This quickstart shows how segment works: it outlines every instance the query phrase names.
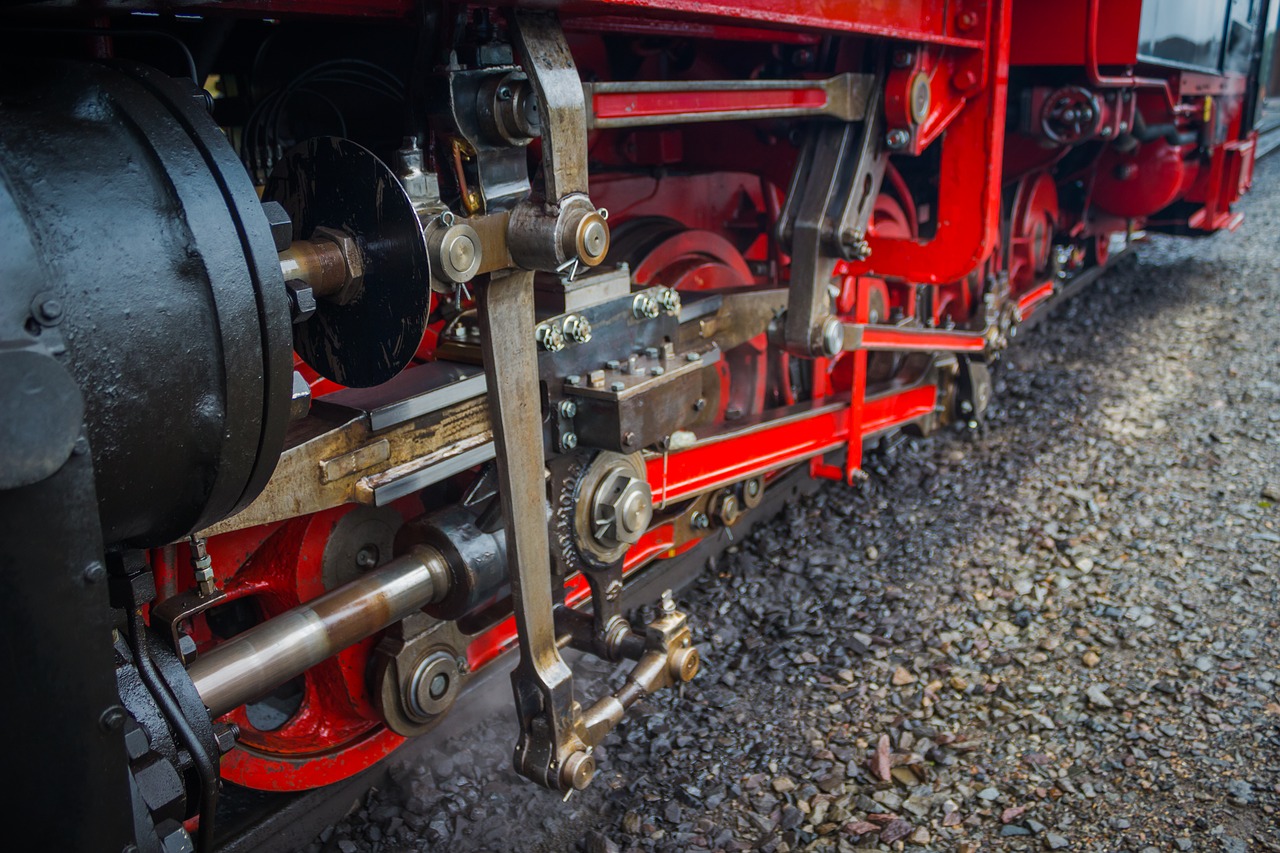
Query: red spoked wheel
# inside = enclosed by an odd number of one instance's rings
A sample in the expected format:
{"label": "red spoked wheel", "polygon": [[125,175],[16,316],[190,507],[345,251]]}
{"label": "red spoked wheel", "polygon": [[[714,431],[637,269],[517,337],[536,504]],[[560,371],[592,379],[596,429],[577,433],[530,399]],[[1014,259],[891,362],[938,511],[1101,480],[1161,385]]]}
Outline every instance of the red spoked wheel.
{"label": "red spoked wheel", "polygon": [[[250,788],[269,791],[293,791],[325,786],[359,773],[390,753],[405,740],[384,727],[369,692],[367,674],[376,636],[352,646],[263,697],[229,712],[222,719],[240,727],[237,746],[223,757],[220,771],[225,780]],[[343,506],[305,517],[211,537],[208,544],[219,587],[228,595],[226,601],[191,620],[191,631],[199,649],[205,650],[264,620],[272,618],[347,581],[391,557],[392,540],[404,516],[392,507]],[[159,588],[176,591],[188,585],[187,548],[179,545],[169,559],[154,560]]]}
{"label": "red spoked wheel", "polygon": [[1009,274],[1010,293],[1015,296],[1030,290],[1039,284],[1049,267],[1056,228],[1060,217],[1056,184],[1047,172],[1025,176],[1019,183],[1015,192],[1008,228],[1006,268]]}

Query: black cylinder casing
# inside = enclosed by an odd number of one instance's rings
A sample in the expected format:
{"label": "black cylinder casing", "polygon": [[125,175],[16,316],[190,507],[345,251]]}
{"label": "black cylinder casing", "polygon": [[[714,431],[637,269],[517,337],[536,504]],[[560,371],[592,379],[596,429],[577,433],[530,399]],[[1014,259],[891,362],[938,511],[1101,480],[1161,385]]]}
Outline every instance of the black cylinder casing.
{"label": "black cylinder casing", "polygon": [[[105,542],[145,546],[163,544],[217,521],[253,500],[275,468],[287,423],[292,367],[289,305],[270,228],[248,175],[208,113],[202,90],[142,66],[60,62],[0,75],[0,231],[20,235],[35,251],[9,257],[0,286],[0,340],[45,347],[58,356],[81,389]],[[53,302],[57,317],[40,316],[40,306]],[[23,417],[11,410],[0,417]]]}
{"label": "black cylinder casing", "polygon": [[395,553],[404,554],[414,545],[424,544],[435,548],[445,557],[451,580],[446,598],[422,608],[429,615],[440,620],[456,620],[493,602],[509,589],[504,530],[500,527],[492,531],[481,529],[474,514],[464,507],[451,507],[409,521],[400,529],[395,542]]}

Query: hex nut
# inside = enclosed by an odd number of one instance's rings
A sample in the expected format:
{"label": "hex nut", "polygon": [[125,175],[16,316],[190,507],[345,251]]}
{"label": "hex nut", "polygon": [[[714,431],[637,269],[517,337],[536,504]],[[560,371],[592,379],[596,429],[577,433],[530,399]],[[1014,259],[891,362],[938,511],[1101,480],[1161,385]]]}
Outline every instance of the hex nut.
{"label": "hex nut", "polygon": [[346,304],[354,300],[360,293],[362,288],[364,272],[362,252],[354,238],[345,232],[340,230],[321,226],[314,229],[310,239],[317,242],[326,241],[335,244],[339,249],[345,265],[346,280],[342,288],[327,298],[339,304]]}
{"label": "hex nut", "polygon": [[675,289],[665,287],[660,289],[657,297],[657,301],[661,308],[671,314],[678,314],[681,308],[681,299],[679,294]]}
{"label": "hex nut", "polygon": [[293,241],[292,224],[290,216],[280,203],[275,201],[267,201],[262,203],[262,208],[268,222],[276,251],[283,252],[287,250]]}
{"label": "hex nut", "polygon": [[633,300],[632,314],[638,319],[652,319],[657,317],[660,312],[660,307],[658,302],[649,292],[642,292],[637,294]]}
{"label": "hex nut", "polygon": [[592,336],[592,327],[586,317],[574,313],[565,317],[562,323],[563,336],[574,343],[586,343],[590,341]]}
{"label": "hex nut", "polygon": [[310,286],[299,280],[291,280],[286,282],[286,289],[290,305],[292,323],[296,325],[304,323],[310,320],[317,310],[317,305],[314,291]]}
{"label": "hex nut", "polygon": [[543,323],[538,326],[535,331],[535,337],[538,343],[548,352],[558,352],[564,349],[566,344],[564,333],[559,326]]}

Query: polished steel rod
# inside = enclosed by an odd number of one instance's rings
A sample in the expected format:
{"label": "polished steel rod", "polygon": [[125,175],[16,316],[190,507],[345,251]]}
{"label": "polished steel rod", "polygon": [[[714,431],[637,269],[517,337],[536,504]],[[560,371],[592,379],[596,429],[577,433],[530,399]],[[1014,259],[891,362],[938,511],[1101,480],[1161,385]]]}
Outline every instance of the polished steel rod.
{"label": "polished steel rod", "polygon": [[345,585],[249,629],[198,657],[188,671],[197,691],[212,716],[218,716],[264,694],[346,648],[404,618],[419,608],[443,598],[450,582],[446,561],[434,548],[417,546],[411,551]]}

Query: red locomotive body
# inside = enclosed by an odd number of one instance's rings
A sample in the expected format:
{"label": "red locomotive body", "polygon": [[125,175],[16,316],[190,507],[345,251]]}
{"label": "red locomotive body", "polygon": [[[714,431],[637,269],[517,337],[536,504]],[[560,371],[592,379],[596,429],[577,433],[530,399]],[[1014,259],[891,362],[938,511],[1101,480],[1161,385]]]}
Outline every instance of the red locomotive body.
{"label": "red locomotive body", "polygon": [[[826,0],[590,0],[529,4],[240,0],[213,4],[35,4],[6,9],[3,34],[22,67],[0,91],[0,215],[10,239],[0,356],[11,404],[0,484],[7,576],[27,555],[16,537],[39,524],[43,561],[64,568],[60,582],[32,577],[8,606],[60,594],[101,653],[76,657],[52,647],[10,674],[31,684],[66,671],[57,701],[91,722],[69,744],[94,771],[64,796],[86,814],[86,826],[65,827],[66,849],[93,837],[151,848],[191,832],[208,849],[219,780],[271,792],[320,788],[358,773],[440,722],[473,675],[516,647],[517,770],[545,787],[567,791],[591,781],[591,750],[637,698],[695,675],[697,616],[665,606],[644,626],[623,617],[637,589],[658,589],[672,559],[722,547],[798,475],[856,483],[865,450],[893,434],[977,425],[992,395],[989,368],[1019,330],[1091,282],[1142,230],[1201,235],[1240,224],[1232,206],[1251,183],[1269,14],[1266,1],[1072,0]],[[622,691],[592,700],[575,694],[563,646],[636,666]],[[33,750],[64,737],[32,706]],[[37,427],[19,415],[18,393],[39,401]]]}

